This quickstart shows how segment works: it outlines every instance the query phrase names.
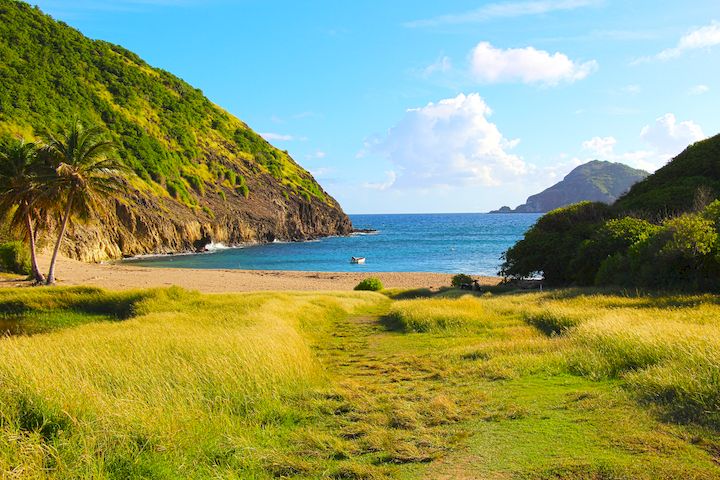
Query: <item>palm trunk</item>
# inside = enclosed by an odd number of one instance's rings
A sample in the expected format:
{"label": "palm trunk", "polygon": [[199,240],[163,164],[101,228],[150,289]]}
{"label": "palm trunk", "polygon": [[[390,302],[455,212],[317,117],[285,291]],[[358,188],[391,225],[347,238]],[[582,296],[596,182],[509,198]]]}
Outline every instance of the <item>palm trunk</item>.
{"label": "palm trunk", "polygon": [[55,278],[55,272],[56,262],[59,251],[67,226],[72,206],[73,198],[73,194],[69,195],[66,209],[59,235],[54,248],[46,283],[48,285],[54,285],[56,281]]}
{"label": "palm trunk", "polygon": [[35,231],[33,227],[31,216],[29,209],[26,215],[26,225],[28,232],[29,239],[31,260],[32,270],[32,275],[35,281],[35,283],[40,284],[45,283],[45,277],[41,272],[39,268],[37,263],[36,246],[36,242]]}

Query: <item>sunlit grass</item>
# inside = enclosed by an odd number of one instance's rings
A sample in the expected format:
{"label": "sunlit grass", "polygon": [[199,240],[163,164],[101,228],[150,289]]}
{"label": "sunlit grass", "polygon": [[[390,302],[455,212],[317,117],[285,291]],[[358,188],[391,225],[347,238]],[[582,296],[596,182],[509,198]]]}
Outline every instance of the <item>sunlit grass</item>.
{"label": "sunlit grass", "polygon": [[175,288],[117,293],[90,288],[22,289],[0,291],[0,316],[8,322],[28,322],[43,326],[30,336],[5,337],[0,344],[0,471],[17,478],[565,478],[718,478],[718,376],[720,306],[713,296],[645,296],[586,290],[472,296],[460,291],[391,292],[396,301],[375,292],[205,295]]}

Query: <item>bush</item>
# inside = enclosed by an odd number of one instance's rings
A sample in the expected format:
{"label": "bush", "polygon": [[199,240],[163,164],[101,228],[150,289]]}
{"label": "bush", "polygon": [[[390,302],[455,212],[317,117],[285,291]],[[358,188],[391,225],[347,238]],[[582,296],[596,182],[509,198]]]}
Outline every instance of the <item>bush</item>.
{"label": "bush", "polygon": [[630,247],[626,253],[613,255],[602,263],[596,279],[597,284],[615,284],[627,286],[681,290],[695,290],[712,291],[720,289],[720,263],[718,259],[718,234],[712,221],[701,214],[686,214],[667,220],[653,233]]}
{"label": "bush", "polygon": [[644,220],[631,217],[627,217],[620,219],[613,219],[608,221],[594,234],[592,238],[583,242],[570,266],[575,283],[582,285],[595,285],[597,275],[603,262],[610,257],[616,254],[625,252],[634,244],[649,237],[658,231],[659,227]]}
{"label": "bush", "polygon": [[25,275],[29,275],[31,272],[31,264],[30,255],[27,247],[23,242],[16,241],[5,243],[0,245],[0,268],[9,272]]}
{"label": "bush", "polygon": [[379,291],[383,289],[382,282],[378,278],[374,277],[370,277],[361,281],[353,290],[360,291]]}
{"label": "bush", "polygon": [[525,234],[524,238],[503,254],[504,262],[499,273],[504,277],[519,278],[527,278],[541,273],[549,285],[569,284],[575,278],[570,265],[583,242],[591,238],[597,229],[610,215],[609,207],[605,204],[597,202],[582,202],[554,210],[541,217],[535,225]]}
{"label": "bush", "polygon": [[472,284],[473,280],[469,275],[463,274],[458,274],[454,275],[451,281],[451,285],[454,287],[460,287],[463,285],[467,285]]}

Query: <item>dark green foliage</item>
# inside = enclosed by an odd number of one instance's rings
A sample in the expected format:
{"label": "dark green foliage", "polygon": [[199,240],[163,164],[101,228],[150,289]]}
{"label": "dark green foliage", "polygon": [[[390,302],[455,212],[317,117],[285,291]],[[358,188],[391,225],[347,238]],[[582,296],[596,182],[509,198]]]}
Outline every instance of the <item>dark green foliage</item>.
{"label": "dark green foliage", "polygon": [[569,265],[583,242],[591,238],[594,233],[610,215],[609,207],[602,203],[582,202],[555,210],[545,215],[525,234],[524,238],[503,254],[504,261],[500,272],[504,277],[525,278],[539,274],[543,275],[549,285],[560,285],[570,283],[574,277]]}
{"label": "dark green foliage", "polygon": [[716,291],[720,288],[720,261],[718,247],[718,233],[712,221],[699,214],[686,214],[668,220],[652,234],[634,244],[625,253],[617,253],[603,263],[597,276],[597,283],[691,291],[697,290]]}
{"label": "dark green foliage", "polygon": [[623,252],[636,243],[647,238],[660,228],[644,220],[631,217],[626,217],[621,219],[613,219],[608,221],[589,239],[583,242],[570,265],[575,283],[588,286],[595,284],[595,278],[602,263],[612,255]]}
{"label": "dark green foliage", "polygon": [[354,289],[358,291],[379,291],[383,289],[383,284],[378,278],[374,277],[370,277],[361,281]]}
{"label": "dark green foliage", "polygon": [[[507,251],[501,274],[518,278],[541,273],[550,284],[612,285],[692,291],[720,291],[720,200],[715,200],[720,193],[720,134],[690,146],[667,165],[635,186],[604,214],[611,219],[601,224],[591,216],[587,218],[552,212],[541,218],[520,242]],[[557,220],[568,220],[565,224]]]}
{"label": "dark green foliage", "polygon": [[15,241],[0,244],[0,269],[5,270],[3,271],[25,275],[29,275],[31,272],[31,267],[30,254],[27,246],[23,242]]}
{"label": "dark green foliage", "polygon": [[452,277],[451,284],[454,287],[459,287],[463,285],[467,285],[472,284],[473,280],[469,275],[463,274],[457,274]]}
{"label": "dark green foliage", "polygon": [[634,185],[627,194],[620,198],[613,207],[618,212],[633,212],[646,215],[652,218],[664,217],[696,209],[696,200],[698,191],[707,191],[710,198],[717,198],[720,193],[720,134],[711,138],[698,142],[690,146],[673,160],[643,181]]}

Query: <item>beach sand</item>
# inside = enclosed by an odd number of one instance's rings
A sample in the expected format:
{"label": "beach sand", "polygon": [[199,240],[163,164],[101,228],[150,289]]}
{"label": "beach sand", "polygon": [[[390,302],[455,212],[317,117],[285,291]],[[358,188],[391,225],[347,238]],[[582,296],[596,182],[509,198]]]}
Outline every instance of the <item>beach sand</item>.
{"label": "beach sand", "polygon": [[[223,270],[199,269],[159,268],[144,267],[121,263],[107,264],[90,264],[60,257],[57,268],[58,286],[95,286],[112,290],[120,290],[144,288],[178,286],[188,289],[209,293],[260,291],[343,291],[352,290],[361,280],[370,276],[376,276],[381,280],[385,288],[428,288],[435,289],[450,285],[452,274],[429,273],[383,272],[313,272],[291,271]],[[30,284],[16,277],[5,276],[0,278],[0,287],[24,286]],[[479,279],[481,285],[496,285],[501,279],[497,277],[474,277]],[[47,271],[49,256],[43,255],[38,259],[43,271]]]}

